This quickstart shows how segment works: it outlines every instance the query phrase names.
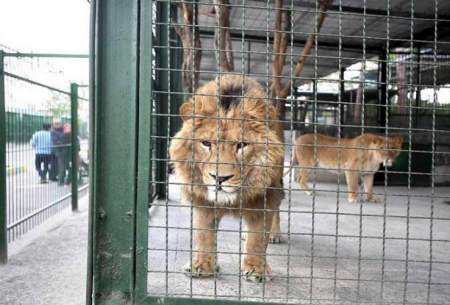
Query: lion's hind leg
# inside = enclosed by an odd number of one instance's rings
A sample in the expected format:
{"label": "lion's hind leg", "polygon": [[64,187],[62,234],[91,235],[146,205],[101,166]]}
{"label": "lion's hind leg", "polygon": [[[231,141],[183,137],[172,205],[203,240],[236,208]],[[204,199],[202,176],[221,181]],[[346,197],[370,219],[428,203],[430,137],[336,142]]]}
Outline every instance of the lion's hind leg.
{"label": "lion's hind leg", "polygon": [[374,174],[367,174],[363,176],[364,189],[367,197],[367,201],[369,202],[376,203],[378,202],[377,198],[373,195],[373,188],[374,178]]}
{"label": "lion's hind leg", "polygon": [[309,168],[301,168],[300,167],[298,181],[299,179],[299,184],[301,188],[307,195],[311,196],[312,194],[312,190],[309,185],[308,182],[311,169]]}

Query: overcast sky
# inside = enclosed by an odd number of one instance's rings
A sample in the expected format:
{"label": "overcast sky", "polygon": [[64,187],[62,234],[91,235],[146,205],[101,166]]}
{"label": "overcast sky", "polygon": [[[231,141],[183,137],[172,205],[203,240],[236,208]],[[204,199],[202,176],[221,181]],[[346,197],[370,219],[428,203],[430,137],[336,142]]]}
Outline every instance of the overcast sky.
{"label": "overcast sky", "polygon": [[23,52],[76,53],[80,53],[87,54],[88,50],[89,22],[89,3],[85,0],[0,0],[0,43]]}
{"label": "overcast sky", "polygon": [[[89,3],[85,0],[0,0],[0,47],[5,46],[20,52],[78,54],[88,54],[89,46]],[[64,90],[70,89],[70,82],[88,84],[88,59],[49,59],[17,60],[8,57],[5,61],[5,67],[9,72],[33,79]],[[7,101],[10,105],[26,107],[33,105],[38,106],[52,97],[49,91],[7,78],[6,92],[11,95]]]}

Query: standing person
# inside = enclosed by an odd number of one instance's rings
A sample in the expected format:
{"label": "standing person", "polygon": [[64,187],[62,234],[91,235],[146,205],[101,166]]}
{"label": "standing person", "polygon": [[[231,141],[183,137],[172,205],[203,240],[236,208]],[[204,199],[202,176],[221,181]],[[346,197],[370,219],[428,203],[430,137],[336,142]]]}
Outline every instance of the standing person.
{"label": "standing person", "polygon": [[51,150],[52,144],[50,130],[50,124],[43,124],[43,129],[38,131],[34,133],[30,142],[32,146],[35,150],[35,166],[41,180],[39,181],[42,183],[47,183],[47,175],[51,159]]}
{"label": "standing person", "polygon": [[57,137],[59,136],[54,134],[59,132],[58,129],[60,129],[62,125],[60,119],[55,118],[52,123],[51,134],[52,142],[51,159],[50,163],[49,180],[52,181],[57,181],[57,172],[58,174],[57,167],[56,146],[55,142],[54,144],[54,139],[59,138]]}
{"label": "standing person", "polygon": [[51,139],[53,150],[55,156],[56,162],[57,175],[58,185],[63,185],[65,181],[65,175],[66,167],[64,137],[64,132],[63,127],[60,121],[55,121],[53,128],[51,132]]}
{"label": "standing person", "polygon": [[65,169],[64,173],[68,175],[66,177],[64,183],[66,184],[70,184],[71,180],[71,154],[72,150],[71,139],[71,126],[69,123],[65,123],[63,127],[63,141],[64,145],[63,149],[64,151],[64,158],[65,162],[64,163]]}

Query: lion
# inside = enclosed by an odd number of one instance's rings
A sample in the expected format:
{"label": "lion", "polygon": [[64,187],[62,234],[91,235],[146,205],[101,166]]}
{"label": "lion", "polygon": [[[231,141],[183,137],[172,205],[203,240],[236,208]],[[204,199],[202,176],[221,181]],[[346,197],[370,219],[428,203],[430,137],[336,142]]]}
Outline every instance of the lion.
{"label": "lion", "polygon": [[346,179],[348,191],[348,200],[352,203],[357,201],[359,184],[359,175],[362,174],[364,187],[368,202],[377,202],[377,200],[373,195],[373,188],[374,176],[382,163],[385,167],[391,167],[399,154],[402,146],[403,140],[402,136],[388,137],[367,133],[351,139],[347,138],[340,139],[320,134],[306,134],[298,137],[295,143],[295,150],[293,163],[298,162],[299,168],[298,181],[301,187],[308,195],[312,194],[311,189],[307,184],[311,169],[317,167],[340,173],[344,171]]}
{"label": "lion", "polygon": [[247,228],[245,252],[241,265],[241,271],[247,280],[257,282],[269,280],[270,267],[266,260],[266,252],[271,230],[275,234],[279,233],[279,228],[272,229],[272,224],[277,225],[276,217],[282,197],[282,186],[284,148],[278,132],[276,122],[278,115],[276,108],[267,100],[264,88],[253,78],[225,74],[206,84],[197,90],[193,97],[181,105],[179,112],[183,120],[182,127],[172,139],[169,150],[171,161],[182,185],[182,195],[193,207],[193,221],[195,254],[184,269],[190,276],[197,277],[210,276],[219,271],[216,256],[216,231],[222,217],[227,214],[242,216]]}

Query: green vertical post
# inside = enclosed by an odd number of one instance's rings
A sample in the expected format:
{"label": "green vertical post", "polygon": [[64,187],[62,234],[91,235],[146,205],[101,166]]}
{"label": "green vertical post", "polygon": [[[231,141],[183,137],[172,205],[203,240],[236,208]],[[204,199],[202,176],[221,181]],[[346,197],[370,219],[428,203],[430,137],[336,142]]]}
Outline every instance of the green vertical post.
{"label": "green vertical post", "polygon": [[[149,42],[140,36],[140,30],[151,36],[151,28],[148,21],[142,25],[140,16],[151,7],[151,0],[91,0],[95,15],[90,35],[95,35],[94,43],[91,47],[91,76],[90,80],[92,111],[91,141],[90,145],[92,156],[92,174],[90,178],[90,232],[92,249],[89,258],[90,274],[87,292],[92,303],[97,305],[128,304],[139,304],[135,299],[137,288],[144,294],[146,287],[137,287],[136,279],[137,269],[143,277],[147,274],[140,269],[147,250],[145,244],[136,244],[144,238],[136,235],[137,218],[140,218],[141,227],[147,226],[145,213],[148,205],[148,175],[149,153],[148,155],[150,124],[148,114],[150,110],[150,90],[144,86],[150,86],[151,76],[151,50],[143,50],[142,44]],[[136,264],[136,251],[140,252],[141,264]],[[147,51],[146,56],[142,57],[141,51]],[[136,211],[141,211],[143,215],[137,215]],[[145,96],[141,101],[141,94]]]}
{"label": "green vertical post", "polygon": [[78,166],[79,168],[78,159],[79,150],[78,133],[78,84],[74,83],[71,83],[70,91],[71,95],[71,166],[71,203],[72,211],[78,211]]}
{"label": "green vertical post", "polygon": [[137,163],[137,183],[136,187],[137,191],[136,202],[135,261],[135,300],[143,300],[147,295],[148,257],[149,227],[149,202],[151,199],[149,195],[149,180],[151,169],[151,165],[150,158],[152,130],[151,126],[152,122],[152,91],[153,87],[152,70],[152,64],[153,60],[152,51],[152,34],[148,31],[152,26],[152,19],[153,3],[149,0],[140,0],[141,16],[140,15],[139,63],[139,70],[138,123],[139,127],[138,132]]}
{"label": "green vertical post", "polygon": [[4,264],[7,263],[8,256],[7,252],[8,248],[7,233],[7,208],[6,185],[6,116],[5,101],[4,78],[4,60],[3,51],[0,50],[0,263]]}

